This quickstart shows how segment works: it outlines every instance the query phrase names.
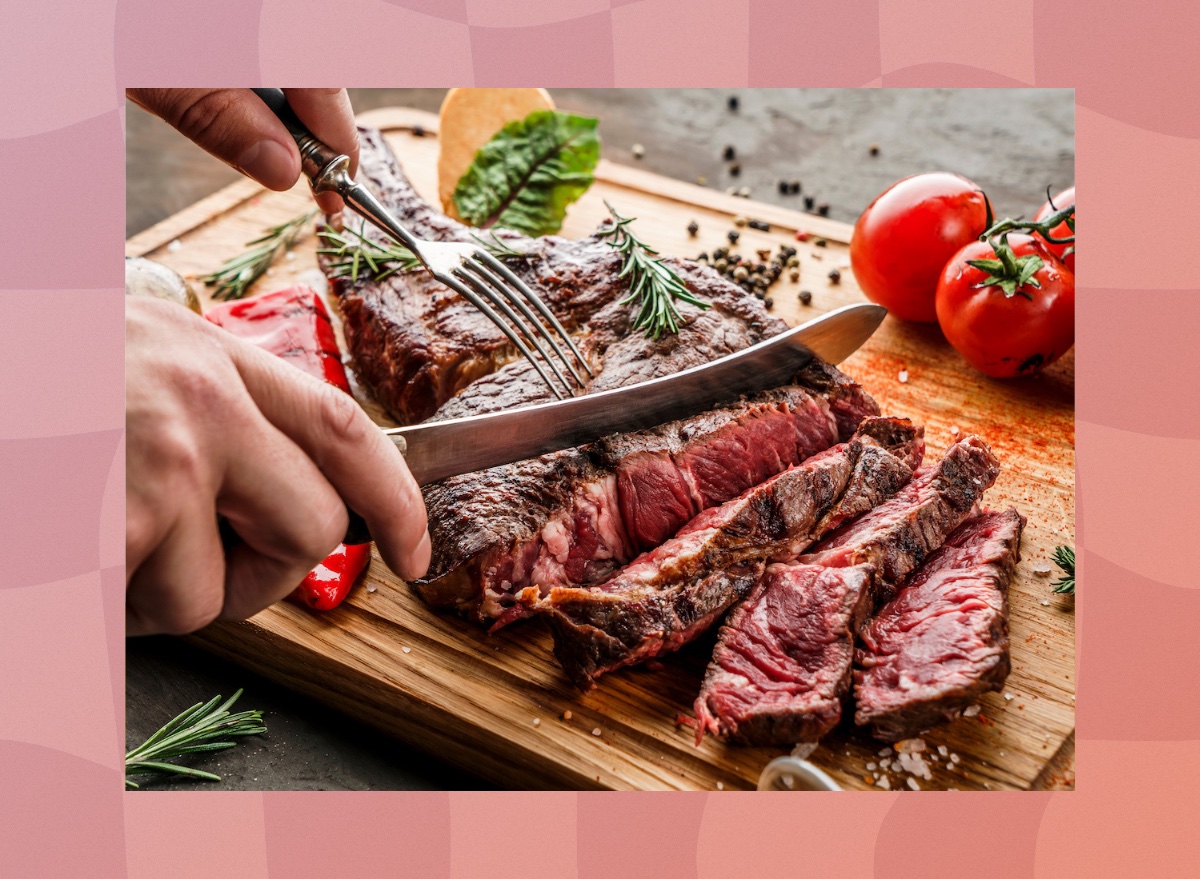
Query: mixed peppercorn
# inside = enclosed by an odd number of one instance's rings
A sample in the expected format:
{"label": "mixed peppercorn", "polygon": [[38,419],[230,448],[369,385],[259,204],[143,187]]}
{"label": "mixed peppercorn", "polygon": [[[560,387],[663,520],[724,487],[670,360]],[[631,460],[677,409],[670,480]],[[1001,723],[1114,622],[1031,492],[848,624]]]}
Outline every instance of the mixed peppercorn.
{"label": "mixed peppercorn", "polygon": [[[769,249],[758,249],[751,258],[732,251],[731,247],[718,247],[710,254],[705,252],[698,255],[695,261],[710,265],[721,275],[761,299],[768,309],[773,306],[774,300],[767,294],[770,287],[787,271],[790,279],[794,282],[799,280],[799,261],[796,248],[780,243],[778,251],[773,254]],[[728,234],[731,245],[736,244],[740,234],[732,229]],[[756,221],[750,221],[751,228],[760,228],[753,225]]]}

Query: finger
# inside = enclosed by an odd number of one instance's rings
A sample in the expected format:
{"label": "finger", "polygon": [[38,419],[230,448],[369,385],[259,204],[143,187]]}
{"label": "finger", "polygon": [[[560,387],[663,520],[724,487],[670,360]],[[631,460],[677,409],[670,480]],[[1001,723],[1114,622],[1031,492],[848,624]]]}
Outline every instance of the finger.
{"label": "finger", "polygon": [[[317,138],[338,152],[350,157],[350,176],[354,177],[357,171],[359,158],[359,137],[349,97],[345,89],[284,89],[289,103],[299,118]],[[321,193],[317,198],[318,204],[329,215],[343,209],[342,199],[335,193]]]}
{"label": "finger", "polygon": [[243,542],[230,556],[223,617],[244,618],[284,596],[342,541],[349,517],[341,497],[303,450],[255,411],[246,414],[227,439],[226,469],[216,507]]}
{"label": "finger", "polygon": [[230,346],[230,353],[245,385],[264,416],[306,452],[348,505],[367,521],[385,562],[402,577],[412,579],[423,575],[428,568],[429,554],[426,515],[422,496],[399,451],[348,394],[310,377],[296,374],[289,366],[252,346]]}
{"label": "finger", "polygon": [[297,147],[283,125],[258,97],[248,89],[129,89],[126,94],[138,105],[161,118],[207,151],[270,189],[281,191],[292,187],[300,175],[300,160]]}
{"label": "finger", "polygon": [[126,635],[163,633],[186,634],[204,627],[218,616],[223,606],[225,587],[225,561],[217,527],[216,512],[210,502],[197,502],[185,509],[162,541],[135,572],[127,586],[126,607]]}

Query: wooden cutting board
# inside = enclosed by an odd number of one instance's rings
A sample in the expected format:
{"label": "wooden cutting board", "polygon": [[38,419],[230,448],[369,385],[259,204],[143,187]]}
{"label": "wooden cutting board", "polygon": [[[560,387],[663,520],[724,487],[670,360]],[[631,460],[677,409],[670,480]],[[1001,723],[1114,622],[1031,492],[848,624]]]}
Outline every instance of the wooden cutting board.
{"label": "wooden cutting board", "polygon": [[[690,728],[676,726],[677,715],[689,713],[712,647],[712,633],[651,670],[637,669],[608,675],[592,693],[582,696],[567,682],[551,655],[549,632],[539,623],[515,624],[493,637],[463,620],[432,611],[374,556],[365,582],[335,611],[319,615],[283,602],[240,624],[214,624],[194,638],[212,651],[510,788],[753,789],[764,765],[787,749],[749,749],[708,739],[697,749]],[[1051,594],[1052,575],[1035,573],[1059,543],[1074,545],[1074,352],[1038,377],[998,383],[973,372],[943,340],[936,326],[913,326],[889,318],[866,346],[841,365],[877,398],[886,414],[908,416],[925,425],[931,460],[954,441],[953,428],[985,438],[1005,466],[988,498],[993,507],[1015,506],[1028,517],[1020,564],[1010,590],[1013,671],[1003,692],[986,695],[979,715],[936,728],[924,736],[927,757],[943,746],[960,760],[931,759],[932,780],[918,779],[921,788],[1022,789],[1047,785],[1046,766],[1062,749],[1072,779],[1075,686],[1073,598]],[[689,257],[724,244],[736,214],[768,221],[771,232],[741,229],[740,253],[792,243],[801,251],[801,281],[780,280],[770,292],[775,312],[793,324],[862,298],[848,266],[850,226],[602,161],[595,184],[570,211],[563,235],[584,236],[606,217],[603,198],[637,220],[637,233],[665,253]],[[156,259],[191,277],[211,271],[268,227],[297,216],[312,205],[303,185],[277,194],[242,180],[127,241],[126,253]],[[418,190],[436,200],[437,117],[412,110],[388,109],[366,113],[360,119],[383,130]],[[878,787],[871,772],[885,746],[842,726],[810,758],[848,788]],[[309,233],[253,289],[260,292],[315,279],[315,236]],[[381,424],[391,423],[360,386],[355,395]],[[890,788],[907,786],[908,773],[890,772]],[[810,308],[798,304],[801,289],[813,294]],[[685,229],[692,219],[701,227],[693,240]],[[798,228],[811,234],[806,243],[795,241]],[[828,280],[832,269],[841,271],[840,284]]]}

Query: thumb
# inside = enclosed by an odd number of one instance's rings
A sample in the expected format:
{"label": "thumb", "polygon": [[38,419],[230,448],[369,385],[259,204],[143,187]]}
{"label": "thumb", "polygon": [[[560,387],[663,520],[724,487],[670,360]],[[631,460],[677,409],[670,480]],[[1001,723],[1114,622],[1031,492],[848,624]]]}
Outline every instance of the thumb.
{"label": "thumb", "polygon": [[127,89],[127,96],[142,108],[159,117],[211,154],[272,190],[283,191],[294,185],[300,174],[300,162],[298,150],[285,128],[261,100],[248,89]]}

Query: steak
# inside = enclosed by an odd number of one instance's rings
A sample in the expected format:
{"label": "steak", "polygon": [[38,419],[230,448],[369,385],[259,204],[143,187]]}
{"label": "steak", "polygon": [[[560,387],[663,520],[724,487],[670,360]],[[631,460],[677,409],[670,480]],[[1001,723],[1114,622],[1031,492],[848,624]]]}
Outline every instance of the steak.
{"label": "steak", "polygon": [[773,564],[748,598],[732,611],[722,628],[695,707],[698,745],[706,732],[748,745],[787,745],[820,740],[841,719],[843,695],[850,689],[855,636],[871,605],[874,568],[869,565],[842,568],[797,564]]}
{"label": "steak", "polygon": [[906,487],[885,503],[826,537],[802,560],[807,563],[834,566],[845,566],[869,563],[876,568],[876,605],[889,600],[900,582],[946,539],[967,517],[999,473],[999,463],[985,443],[976,436],[967,436],[952,446],[938,463],[921,468]]}
{"label": "steak", "polygon": [[897,594],[864,629],[855,672],[856,724],[870,726],[874,736],[889,742],[912,736],[943,720],[955,720],[969,703],[985,692],[1001,689],[1010,669],[1006,588],[1019,557],[1019,543],[1025,520],[1014,508],[1003,512],[987,512],[969,519],[914,573]]}
{"label": "steak", "polygon": [[824,451],[750,489],[732,501],[699,514],[673,538],[634,560],[609,580],[595,587],[556,586],[543,596],[532,586],[518,596],[534,611],[547,615],[553,635],[555,653],[571,680],[587,690],[601,674],[676,650],[709,627],[726,609],[749,593],[767,561],[792,560],[823,534],[890,497],[909,481],[923,454],[922,430],[905,419],[867,418],[849,441]]}
{"label": "steak", "polygon": [[[795,385],[763,392],[721,408],[646,431],[610,437],[586,447],[444,480],[424,490],[434,553],[428,578],[415,586],[430,604],[506,623],[527,613],[526,606],[515,603],[515,594],[534,584],[545,594],[553,587],[599,583],[639,553],[661,544],[699,512],[726,501],[784,469],[849,438],[862,418],[879,412],[876,404],[860,387],[830,365],[814,361],[797,375]],[[470,396],[482,379],[445,407]]]}
{"label": "steak", "polygon": [[[550,398],[550,391],[537,380],[500,330],[472,305],[422,271],[396,273],[380,281],[370,277],[330,279],[342,311],[345,336],[358,373],[389,413],[403,425],[427,419],[460,391],[495,373],[490,381],[450,409],[446,416],[511,407]],[[508,260],[509,266],[546,304],[569,331],[580,335],[580,347],[596,374],[588,390],[614,388],[665,375],[736,351],[783,331],[787,325],[767,312],[760,300],[707,267],[686,260],[666,259],[692,293],[711,304],[708,310],[677,302],[683,320],[679,332],[651,340],[632,328],[634,308],[620,302],[629,292],[620,274],[622,259],[605,241],[594,235],[576,241],[554,236],[531,239],[504,229],[494,233],[507,247],[523,252],[526,258]],[[379,131],[362,127],[359,176],[400,222],[421,239],[479,244],[479,232],[448,217],[418,196]],[[384,233],[364,225],[363,235],[382,242]]]}

